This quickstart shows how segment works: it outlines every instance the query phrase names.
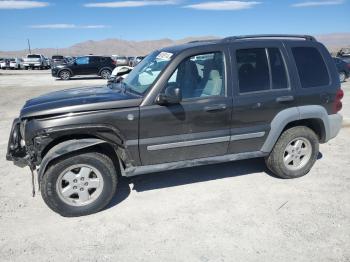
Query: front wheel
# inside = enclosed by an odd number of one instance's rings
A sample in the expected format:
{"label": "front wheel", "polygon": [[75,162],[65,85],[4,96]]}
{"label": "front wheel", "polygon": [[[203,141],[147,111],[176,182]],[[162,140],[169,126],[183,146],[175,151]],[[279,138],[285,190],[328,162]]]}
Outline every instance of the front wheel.
{"label": "front wheel", "polygon": [[310,170],[316,161],[319,151],[319,141],[317,135],[310,128],[303,126],[296,126],[288,129],[281,135],[270,154],[266,159],[267,166],[273,173],[279,177],[288,179],[293,178],[297,178],[306,175]]}
{"label": "front wheel", "polygon": [[102,210],[110,201],[116,192],[117,176],[112,160],[105,155],[95,152],[84,153],[66,156],[52,164],[45,173],[41,181],[41,188],[42,196],[46,204],[54,211],[63,216],[70,217],[88,215]]}
{"label": "front wheel", "polygon": [[111,71],[107,69],[103,69],[100,74],[100,76],[104,79],[109,79],[110,75],[111,75]]}

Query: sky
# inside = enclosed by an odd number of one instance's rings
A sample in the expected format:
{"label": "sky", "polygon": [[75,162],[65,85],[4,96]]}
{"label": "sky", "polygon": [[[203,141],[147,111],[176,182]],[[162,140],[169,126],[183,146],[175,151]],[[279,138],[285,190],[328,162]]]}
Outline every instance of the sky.
{"label": "sky", "polygon": [[57,48],[68,47],[77,43],[89,40],[100,40],[110,38],[119,38],[129,40],[151,40],[164,38],[179,39],[190,36],[217,36],[221,37],[236,35],[272,33],[320,34],[342,32],[350,32],[350,0],[264,0],[242,1],[180,0],[122,0],[118,1],[108,0],[39,0],[35,1],[9,0],[0,0],[0,51],[21,50],[27,48],[27,41],[29,37],[32,48],[42,48],[46,47]]}

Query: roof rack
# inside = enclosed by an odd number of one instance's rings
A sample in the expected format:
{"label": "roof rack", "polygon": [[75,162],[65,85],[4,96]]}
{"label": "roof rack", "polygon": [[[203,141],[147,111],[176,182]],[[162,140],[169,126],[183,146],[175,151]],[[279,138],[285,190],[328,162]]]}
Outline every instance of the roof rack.
{"label": "roof rack", "polygon": [[302,35],[284,34],[262,34],[258,35],[249,35],[235,36],[227,37],[221,40],[224,42],[234,41],[237,40],[246,39],[265,38],[299,38],[304,39],[308,41],[316,41],[316,40],[313,36],[307,35]]}
{"label": "roof rack", "polygon": [[188,44],[193,43],[209,42],[213,42],[221,40],[219,39],[208,39],[206,40],[199,40],[189,41]]}

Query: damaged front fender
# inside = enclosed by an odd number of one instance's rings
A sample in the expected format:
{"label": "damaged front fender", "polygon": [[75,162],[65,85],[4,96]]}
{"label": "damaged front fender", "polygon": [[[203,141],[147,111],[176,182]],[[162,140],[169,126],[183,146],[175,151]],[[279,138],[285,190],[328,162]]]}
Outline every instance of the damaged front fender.
{"label": "damaged front fender", "polygon": [[69,153],[88,148],[101,144],[106,143],[106,141],[100,139],[92,138],[87,138],[85,139],[80,139],[68,140],[61,143],[57,145],[50,149],[43,159],[38,170],[38,178],[39,184],[50,162],[59,157]]}

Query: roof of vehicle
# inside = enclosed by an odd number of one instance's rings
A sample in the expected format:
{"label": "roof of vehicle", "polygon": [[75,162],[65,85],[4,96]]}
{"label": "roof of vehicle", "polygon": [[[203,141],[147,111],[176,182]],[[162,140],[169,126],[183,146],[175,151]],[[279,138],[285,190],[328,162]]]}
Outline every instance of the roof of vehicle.
{"label": "roof of vehicle", "polygon": [[289,41],[307,41],[318,42],[313,36],[307,35],[298,35],[276,34],[264,34],[262,35],[256,35],[234,36],[228,37],[220,39],[214,39],[194,41],[179,45],[166,47],[159,50],[173,53],[177,53],[188,49],[197,47],[214,45],[219,44],[232,43],[252,41],[269,41],[273,40],[284,41],[284,42]]}

